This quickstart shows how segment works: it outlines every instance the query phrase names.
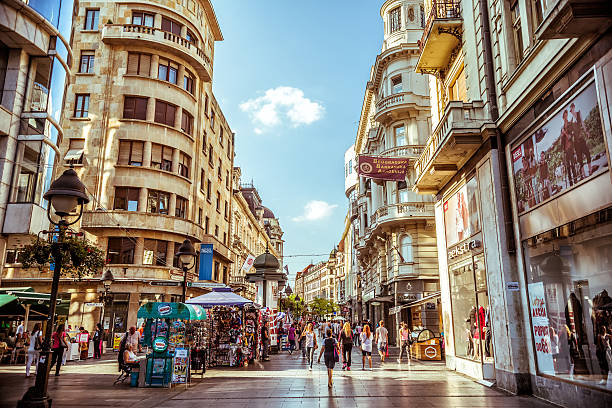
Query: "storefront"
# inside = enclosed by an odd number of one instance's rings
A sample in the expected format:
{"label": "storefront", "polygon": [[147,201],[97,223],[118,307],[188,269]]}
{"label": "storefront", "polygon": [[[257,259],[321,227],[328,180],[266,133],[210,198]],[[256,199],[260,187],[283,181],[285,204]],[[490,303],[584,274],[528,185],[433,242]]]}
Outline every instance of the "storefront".
{"label": "storefront", "polygon": [[610,350],[612,326],[612,187],[610,167],[610,83],[604,83],[612,68],[612,50],[589,70],[568,86],[567,74],[550,88],[557,88],[565,84],[567,89],[523,130],[507,147],[513,196],[513,213],[519,224],[515,227],[520,257],[519,266],[523,274],[526,301],[525,324],[529,327],[532,386],[535,394],[550,400],[595,406],[610,398],[612,387],[612,354]]}

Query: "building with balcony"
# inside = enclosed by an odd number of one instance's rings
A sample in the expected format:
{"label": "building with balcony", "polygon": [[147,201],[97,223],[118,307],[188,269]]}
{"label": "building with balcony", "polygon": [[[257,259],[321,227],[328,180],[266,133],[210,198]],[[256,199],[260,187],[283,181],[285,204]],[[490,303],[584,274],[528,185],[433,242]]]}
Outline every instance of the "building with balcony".
{"label": "building with balcony", "polygon": [[[232,211],[232,229],[231,242],[233,263],[231,269],[229,279],[229,285],[234,291],[251,300],[256,300],[257,288],[254,283],[249,283],[245,275],[255,271],[252,267],[247,270],[243,269],[244,263],[249,255],[259,256],[269,249],[270,253],[279,259],[282,255],[277,252],[277,242],[272,239],[266,227],[274,222],[280,228],[278,221],[267,207],[263,207],[260,200],[256,208],[255,199],[260,197],[253,185],[247,185],[240,183],[241,171],[239,167],[233,168],[234,186],[244,186],[233,190]],[[282,241],[280,248],[282,252]]]}
{"label": "building with balcony", "polygon": [[609,322],[604,310],[610,301],[607,290],[612,284],[609,265],[612,188],[609,169],[611,140],[610,92],[612,57],[611,8],[605,2],[529,1],[488,2],[477,0],[425,1],[426,22],[415,71],[429,74],[432,124],[426,146],[415,164],[415,192],[436,195],[434,207],[438,240],[438,253],[447,367],[495,384],[513,393],[530,393],[563,406],[609,406],[610,390],[597,336]]}
{"label": "building with balcony", "polygon": [[[385,321],[394,343],[400,322],[406,322],[413,328],[427,327],[436,332],[441,331],[437,300],[428,296],[439,292],[433,205],[433,198],[416,194],[412,189],[416,178],[411,165],[403,181],[389,181],[360,177],[356,185],[345,177],[345,192],[349,201],[348,221],[342,239],[350,238],[351,252],[348,256],[352,308],[355,320]],[[346,154],[409,158],[412,164],[422,152],[429,134],[431,119],[430,97],[427,76],[413,71],[419,56],[418,42],[421,38],[424,24],[422,3],[417,1],[388,0],[382,5],[380,13],[384,23],[384,39],[381,53],[376,57],[365,92],[355,145]],[[420,301],[426,297],[433,306],[427,309]]]}
{"label": "building with balcony", "polygon": [[[176,301],[181,299],[183,273],[174,255],[183,240],[190,239],[196,248],[205,243],[213,246],[212,281],[228,284],[232,262],[231,238],[232,174],[234,155],[234,136],[212,92],[214,44],[223,38],[210,1],[171,2],[154,0],[132,3],[109,0],[78,2],[73,20],[72,58],[64,60],[71,64],[64,107],[53,112],[63,116],[62,137],[58,141],[60,170],[73,165],[92,200],[85,210],[79,227],[107,253],[107,266],[116,278],[112,288],[114,300],[101,317],[101,309],[84,306],[86,302],[97,302],[101,285],[98,277],[70,284],[71,310],[69,324],[90,328],[100,320],[112,331],[123,332],[130,326],[137,324],[136,312],[141,304],[150,300]],[[188,272],[188,281],[199,281],[197,266]],[[22,286],[17,270],[11,277],[11,286]],[[201,294],[204,289],[190,287],[186,296]],[[50,274],[43,272],[36,278],[49,283]],[[62,100],[60,92],[53,100]]]}

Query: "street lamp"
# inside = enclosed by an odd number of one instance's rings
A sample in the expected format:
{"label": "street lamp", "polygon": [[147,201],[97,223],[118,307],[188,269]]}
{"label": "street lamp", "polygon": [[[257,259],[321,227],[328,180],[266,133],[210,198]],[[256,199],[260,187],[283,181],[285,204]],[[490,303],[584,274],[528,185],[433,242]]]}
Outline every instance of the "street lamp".
{"label": "street lamp", "polygon": [[104,287],[104,291],[100,298],[103,305],[102,311],[100,314],[100,324],[102,324],[104,314],[104,310],[107,304],[109,304],[113,301],[109,294],[111,285],[114,281],[114,277],[110,269],[107,269],[104,273],[101,278],[101,283],[102,281]]}
{"label": "street lamp", "polygon": [[195,267],[197,255],[193,246],[189,239],[185,239],[179,248],[178,252],[176,254],[184,274],[183,285],[182,297],[184,303],[186,300],[187,278],[187,271]]}
{"label": "street lamp", "polygon": [[[16,406],[21,407],[49,407],[52,401],[47,394],[51,335],[52,335],[59,284],[59,280],[63,261],[62,254],[64,252],[66,232],[69,226],[75,224],[81,218],[84,205],[90,201],[87,195],[85,186],[80,180],[73,168],[67,170],[51,184],[50,188],[42,197],[49,202],[47,208],[47,216],[51,224],[58,228],[48,233],[57,236],[57,241],[51,243],[51,254],[55,264],[50,296],[49,313],[47,319],[47,325],[38,363],[35,386],[29,388]],[[77,217],[71,221],[66,220],[79,206]],[[59,220],[54,220],[50,213],[52,208]]]}

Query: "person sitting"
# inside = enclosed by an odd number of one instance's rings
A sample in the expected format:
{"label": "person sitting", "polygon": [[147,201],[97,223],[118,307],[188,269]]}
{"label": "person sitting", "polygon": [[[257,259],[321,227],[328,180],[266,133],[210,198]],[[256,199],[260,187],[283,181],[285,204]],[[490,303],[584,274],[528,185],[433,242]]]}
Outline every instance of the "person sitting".
{"label": "person sitting", "polygon": [[140,363],[139,358],[133,351],[133,348],[132,344],[128,343],[127,342],[123,356],[123,363],[126,365],[135,366],[139,366]]}

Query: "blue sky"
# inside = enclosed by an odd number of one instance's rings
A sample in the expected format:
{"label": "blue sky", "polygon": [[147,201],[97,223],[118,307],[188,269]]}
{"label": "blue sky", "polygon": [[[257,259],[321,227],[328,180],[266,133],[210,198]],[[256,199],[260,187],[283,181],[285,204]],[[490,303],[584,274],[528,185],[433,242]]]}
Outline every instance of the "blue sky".
{"label": "blue sky", "polygon": [[[306,254],[329,254],[341,237],[347,205],[344,190],[343,160],[345,150],[353,143],[365,88],[371,67],[382,44],[383,30],[379,10],[381,2],[369,0],[324,0],[314,1],[260,0],[212,1],[224,36],[224,41],[216,43],[214,66],[213,90],[231,127],[236,134],[236,164],[242,168],[243,182],[253,180],[264,202],[278,217],[285,232],[285,255]],[[316,262],[327,257],[308,257],[284,258],[292,276],[312,260]]]}

